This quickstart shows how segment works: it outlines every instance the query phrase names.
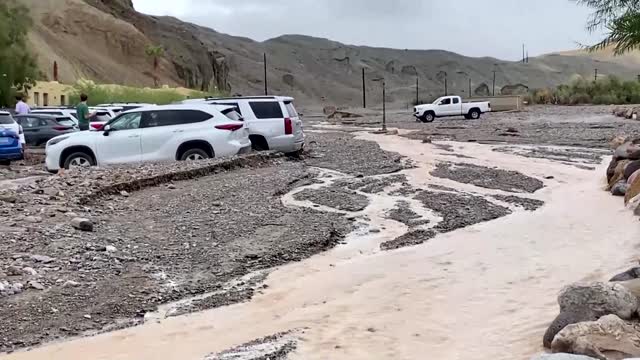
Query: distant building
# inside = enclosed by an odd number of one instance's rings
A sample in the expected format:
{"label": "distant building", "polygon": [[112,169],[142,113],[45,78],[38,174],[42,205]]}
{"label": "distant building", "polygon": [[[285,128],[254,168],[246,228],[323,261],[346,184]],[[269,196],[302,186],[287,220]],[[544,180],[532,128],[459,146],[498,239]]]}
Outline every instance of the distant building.
{"label": "distant building", "polygon": [[60,83],[56,81],[38,81],[35,86],[31,89],[28,97],[26,101],[31,107],[46,106],[62,106],[69,105],[69,95],[71,86]]}

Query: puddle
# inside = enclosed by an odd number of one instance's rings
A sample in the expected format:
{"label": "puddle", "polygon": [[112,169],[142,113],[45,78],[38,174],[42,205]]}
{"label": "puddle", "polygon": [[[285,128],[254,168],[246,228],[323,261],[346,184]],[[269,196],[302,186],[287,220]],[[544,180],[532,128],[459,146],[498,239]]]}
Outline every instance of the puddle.
{"label": "puddle", "polygon": [[[379,251],[379,244],[405,233],[407,226],[383,215],[405,197],[390,194],[392,188],[380,194],[365,194],[372,203],[359,213],[344,213],[363,225],[348,237],[346,244],[302,262],[287,265],[272,272],[265,281],[270,286],[250,302],[179,317],[172,317],[138,327],[78,340],[50,345],[32,351],[6,355],[6,359],[116,360],[121,359],[204,359],[260,338],[292,329],[306,329],[289,359],[415,359],[420,358],[494,360],[526,359],[541,350],[542,335],[557,312],[556,294],[564,285],[581,280],[602,280],[629,267],[640,232],[636,218],[615,198],[602,190],[605,164],[598,165],[595,173],[543,159],[529,158],[492,151],[492,145],[445,143],[453,146],[456,152],[473,158],[459,161],[517,171],[536,178],[555,177],[545,181],[545,188],[529,196],[546,202],[537,212],[516,211],[512,215],[438,236],[422,245],[393,251]],[[359,134],[360,138],[377,141],[384,150],[397,152],[412,159],[417,167],[402,172],[413,187],[427,189],[433,184],[479,195],[505,195],[503,191],[480,188],[428,175],[438,162],[448,160],[432,145],[393,136]],[[322,183],[306,187],[319,189],[345,178],[344,174],[319,169]],[[409,200],[411,209],[430,219],[429,228],[441,220]],[[282,198],[286,206],[314,206],[310,203],[295,200],[294,192]],[[381,233],[370,233],[372,227],[380,229]]]}

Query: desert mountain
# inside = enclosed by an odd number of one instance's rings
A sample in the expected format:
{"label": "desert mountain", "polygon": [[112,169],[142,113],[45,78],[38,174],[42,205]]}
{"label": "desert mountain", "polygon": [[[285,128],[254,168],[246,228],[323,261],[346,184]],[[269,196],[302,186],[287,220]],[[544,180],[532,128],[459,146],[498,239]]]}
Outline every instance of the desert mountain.
{"label": "desert mountain", "polygon": [[497,93],[505,85],[523,84],[531,88],[550,86],[566,82],[576,74],[591,78],[596,67],[600,74],[613,74],[625,78],[635,78],[640,71],[640,62],[621,61],[578,53],[553,54],[530,59],[528,64],[500,60],[488,57],[472,58],[441,50],[406,50],[347,45],[329,40],[297,35],[287,35],[261,42],[224,34],[174,18],[150,16],[136,12],[130,0],[18,0],[31,7],[36,26],[30,35],[31,45],[38,55],[40,64],[49,78],[53,77],[53,62],[58,61],[60,81],[70,83],[83,76],[101,82],[151,86],[153,82],[150,60],[144,54],[145,45],[151,44],[164,46],[166,53],[161,62],[159,74],[162,83],[202,89],[219,88],[234,94],[263,94],[263,53],[267,54],[269,90],[275,94],[290,94],[305,102],[323,102],[339,104],[356,104],[361,102],[361,70],[365,69],[370,102],[380,101],[381,84],[371,80],[385,78],[391,101],[404,104],[414,99],[416,78],[420,81],[421,99],[444,93],[445,77],[449,92],[467,96],[471,78],[473,93],[478,89],[491,89],[495,70]]}

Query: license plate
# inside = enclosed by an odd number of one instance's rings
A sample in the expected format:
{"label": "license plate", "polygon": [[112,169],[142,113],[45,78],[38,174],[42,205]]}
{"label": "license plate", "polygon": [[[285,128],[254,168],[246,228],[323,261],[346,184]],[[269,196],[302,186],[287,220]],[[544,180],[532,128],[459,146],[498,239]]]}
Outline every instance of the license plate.
{"label": "license plate", "polygon": [[0,144],[8,144],[10,143],[10,139],[5,137],[0,137]]}

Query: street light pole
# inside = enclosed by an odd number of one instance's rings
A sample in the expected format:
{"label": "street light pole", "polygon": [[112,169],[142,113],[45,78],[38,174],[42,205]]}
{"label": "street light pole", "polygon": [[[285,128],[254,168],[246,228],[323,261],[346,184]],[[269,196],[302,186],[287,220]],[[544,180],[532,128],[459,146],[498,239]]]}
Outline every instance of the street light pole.
{"label": "street light pole", "polygon": [[447,72],[444,72],[444,78],[445,96],[448,96],[448,76]]}
{"label": "street light pole", "polygon": [[420,104],[419,103],[419,79],[420,78],[416,77],[416,105]]}
{"label": "street light pole", "polygon": [[468,97],[472,97],[472,82],[471,78],[468,79],[469,85],[469,92]]}
{"label": "street light pole", "polygon": [[365,68],[362,68],[362,83],[363,101],[363,108],[366,108],[366,95],[365,78]]}
{"label": "street light pole", "polygon": [[492,96],[495,96],[496,79],[496,72],[494,69],[493,74],[493,85]]}
{"label": "street light pole", "polygon": [[266,97],[268,95],[268,91],[267,72],[267,57],[265,52],[263,55],[264,74],[264,93]]}
{"label": "street light pole", "polygon": [[387,131],[386,122],[386,83],[383,79],[383,118],[382,131]]}

